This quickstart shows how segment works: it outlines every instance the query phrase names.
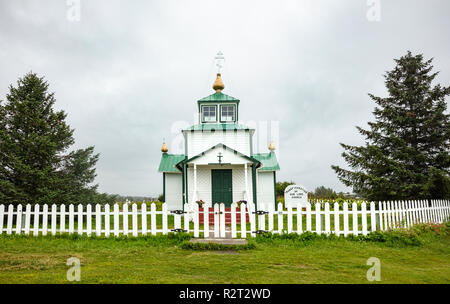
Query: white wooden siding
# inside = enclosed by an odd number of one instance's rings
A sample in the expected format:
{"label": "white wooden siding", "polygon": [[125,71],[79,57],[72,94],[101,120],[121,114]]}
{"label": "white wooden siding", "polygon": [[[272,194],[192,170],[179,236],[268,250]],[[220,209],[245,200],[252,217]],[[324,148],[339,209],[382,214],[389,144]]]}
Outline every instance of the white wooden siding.
{"label": "white wooden siding", "polygon": [[182,173],[165,173],[165,201],[167,204],[169,210],[182,209]]}
{"label": "white wooden siding", "polygon": [[188,131],[186,132],[187,136],[187,154],[188,158],[195,156],[203,152],[220,143],[222,143],[227,146],[246,155],[250,155],[250,141],[251,131],[241,130],[237,130],[236,132],[232,130],[224,132],[220,130],[216,130],[215,132],[205,131],[196,131],[192,132]]}
{"label": "white wooden siding", "polygon": [[275,204],[274,189],[273,171],[263,171],[261,172],[257,172],[257,201],[258,205],[261,203],[268,204],[266,203]]}

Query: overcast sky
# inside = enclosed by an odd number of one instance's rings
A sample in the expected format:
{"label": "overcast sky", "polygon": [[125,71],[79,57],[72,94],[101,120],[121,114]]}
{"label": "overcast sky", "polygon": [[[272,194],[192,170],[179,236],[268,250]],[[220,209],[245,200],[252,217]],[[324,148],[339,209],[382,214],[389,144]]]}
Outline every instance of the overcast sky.
{"label": "overcast sky", "polygon": [[162,176],[157,171],[161,155],[160,148],[164,137],[169,147],[169,153],[179,153],[179,128],[193,124],[197,107],[196,100],[213,93],[211,87],[215,77],[214,57],[219,50],[225,55],[225,66],[222,73],[226,93],[240,99],[240,120],[259,129],[254,149],[265,153],[271,137],[275,140],[281,169],[277,177],[279,181],[292,180],[312,190],[317,186],[324,185],[339,191],[352,191],[339,181],[330,166],[334,163],[345,167],[339,143],[364,144],[354,126],[364,126],[371,120],[374,105],[366,93],[386,96],[383,74],[394,67],[393,59],[404,55],[408,50],[434,58],[435,69],[441,71],[436,82],[450,86],[450,1],[380,0],[379,16],[376,0],[238,1],[193,0],[189,1],[119,1],[81,0],[80,15],[76,14],[76,1],[53,0],[43,1],[0,0],[0,99],[4,99],[10,85],[30,70],[44,76],[57,96],[56,108],[66,110],[68,123],[75,129],[76,149],[93,145],[100,156],[97,169],[99,189],[103,192],[133,195],[157,195],[162,193]]}

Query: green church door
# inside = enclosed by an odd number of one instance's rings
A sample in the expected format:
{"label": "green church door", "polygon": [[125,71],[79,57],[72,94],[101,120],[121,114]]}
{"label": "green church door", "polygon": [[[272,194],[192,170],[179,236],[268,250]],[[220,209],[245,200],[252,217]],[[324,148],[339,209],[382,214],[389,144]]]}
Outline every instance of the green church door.
{"label": "green church door", "polygon": [[226,207],[230,207],[232,202],[232,169],[220,169],[218,170],[212,170],[211,174],[212,176],[212,203],[224,203]]}

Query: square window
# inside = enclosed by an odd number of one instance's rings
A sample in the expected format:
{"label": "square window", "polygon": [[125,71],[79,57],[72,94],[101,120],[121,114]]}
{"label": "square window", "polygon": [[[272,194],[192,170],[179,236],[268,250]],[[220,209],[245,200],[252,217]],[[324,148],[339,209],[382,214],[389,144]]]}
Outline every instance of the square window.
{"label": "square window", "polygon": [[225,105],[221,106],[221,121],[228,122],[234,122],[235,120],[235,106],[233,105]]}
{"label": "square window", "polygon": [[206,122],[214,122],[217,120],[216,117],[216,106],[204,106],[202,107],[203,121]]}

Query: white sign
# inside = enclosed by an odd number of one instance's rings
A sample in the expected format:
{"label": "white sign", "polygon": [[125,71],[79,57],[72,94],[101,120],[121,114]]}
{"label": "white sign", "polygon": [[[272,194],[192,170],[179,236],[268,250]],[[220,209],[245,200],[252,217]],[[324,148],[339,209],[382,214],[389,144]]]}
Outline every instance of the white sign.
{"label": "white sign", "polygon": [[299,203],[304,209],[309,204],[308,201],[308,192],[303,186],[299,185],[289,185],[285,190],[284,194],[285,202],[285,206],[288,207],[296,208]]}

